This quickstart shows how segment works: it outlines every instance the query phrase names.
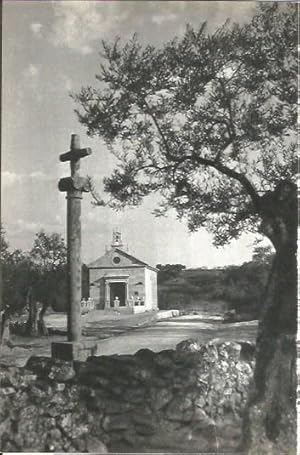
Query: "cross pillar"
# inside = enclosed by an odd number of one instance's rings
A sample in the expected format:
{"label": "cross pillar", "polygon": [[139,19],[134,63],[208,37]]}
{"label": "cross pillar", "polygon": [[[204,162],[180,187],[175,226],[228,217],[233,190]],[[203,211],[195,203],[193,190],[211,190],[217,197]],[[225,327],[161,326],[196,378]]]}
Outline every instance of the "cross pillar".
{"label": "cross pillar", "polygon": [[92,153],[90,148],[80,148],[80,139],[78,135],[72,133],[71,140],[70,151],[61,155],[59,160],[63,162],[70,161],[71,176],[59,180],[59,191],[67,193],[67,273],[68,285],[67,308],[67,331],[68,343],[52,343],[52,355],[67,360],[82,359],[82,355],[83,347],[81,343],[81,270],[82,266],[81,259],[81,206],[82,192],[89,192],[89,187],[88,180],[79,176],[80,163],[80,159]]}
{"label": "cross pillar", "polygon": [[80,341],[81,335],[81,266],[81,202],[82,196],[79,190],[68,191],[67,198],[67,258],[68,280],[68,306],[67,317],[68,339],[70,341]]}

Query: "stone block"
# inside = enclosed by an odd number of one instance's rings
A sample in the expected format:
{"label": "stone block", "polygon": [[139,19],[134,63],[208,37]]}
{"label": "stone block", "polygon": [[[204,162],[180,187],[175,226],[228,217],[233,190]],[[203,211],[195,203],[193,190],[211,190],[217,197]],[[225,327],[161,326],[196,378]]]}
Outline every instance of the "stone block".
{"label": "stone block", "polygon": [[131,312],[134,314],[142,313],[148,310],[147,309],[144,305],[140,305],[142,306],[134,306],[131,308]]}
{"label": "stone block", "polygon": [[51,354],[52,358],[68,361],[85,361],[88,357],[92,355],[94,345],[87,346],[82,342],[52,342],[51,345]]}
{"label": "stone block", "polygon": [[0,391],[2,395],[11,395],[16,393],[16,390],[12,387],[4,387],[3,389],[2,387]]}
{"label": "stone block", "polygon": [[107,432],[124,430],[128,430],[133,427],[127,414],[120,414],[118,415],[114,415],[106,416],[103,420],[102,425],[103,429]]}
{"label": "stone block", "polygon": [[188,410],[192,409],[193,404],[191,399],[189,397],[185,396],[180,396],[173,398],[173,399],[168,405],[165,413],[165,417],[169,420],[174,421],[183,421],[183,414],[187,412]]}
{"label": "stone block", "polygon": [[48,378],[57,383],[68,381],[74,378],[75,374],[75,373],[72,362],[59,362],[59,364],[58,365],[56,361],[51,367],[50,372],[49,370]]}
{"label": "stone block", "polygon": [[88,436],[87,439],[86,443],[87,451],[89,452],[93,452],[99,454],[103,453],[107,453],[108,451],[107,447],[105,445],[102,441],[97,438],[92,436]]}
{"label": "stone block", "polygon": [[159,410],[161,409],[171,401],[173,397],[173,394],[171,390],[165,387],[163,388],[151,388],[150,391],[151,402],[154,409]]}

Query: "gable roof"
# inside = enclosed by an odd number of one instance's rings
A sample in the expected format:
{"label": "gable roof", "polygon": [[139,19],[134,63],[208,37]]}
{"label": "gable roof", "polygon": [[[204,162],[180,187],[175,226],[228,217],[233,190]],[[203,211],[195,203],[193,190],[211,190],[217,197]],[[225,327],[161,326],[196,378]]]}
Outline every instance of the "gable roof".
{"label": "gable roof", "polygon": [[[95,261],[94,261],[87,265],[88,268],[106,268],[110,267],[115,268],[120,268],[124,267],[125,268],[128,266],[145,267],[156,272],[159,272],[156,268],[151,266],[145,262],[126,252],[116,247],[114,247],[111,249],[106,253]],[[112,266],[111,261],[111,255],[115,253],[115,252],[127,259],[131,262],[131,265]]]}
{"label": "gable roof", "polygon": [[115,248],[115,252],[116,251],[121,255],[125,257],[130,260],[130,261],[135,262],[140,265],[147,266],[148,266],[148,264],[131,255],[124,251],[118,248]]}

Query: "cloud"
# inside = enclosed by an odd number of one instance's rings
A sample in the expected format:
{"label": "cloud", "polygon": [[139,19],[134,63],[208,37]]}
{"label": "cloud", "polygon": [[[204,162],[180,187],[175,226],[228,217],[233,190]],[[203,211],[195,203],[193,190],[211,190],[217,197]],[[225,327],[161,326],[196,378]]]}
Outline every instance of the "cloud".
{"label": "cloud", "polygon": [[177,15],[173,13],[168,13],[170,14],[154,14],[151,19],[152,22],[157,25],[161,25],[165,23],[166,22],[174,21],[177,19]]}
{"label": "cloud", "polygon": [[158,26],[162,25],[168,22],[174,22],[184,14],[186,10],[188,10],[190,6],[187,1],[164,1],[159,3],[155,2],[148,2],[149,8],[149,13],[151,16],[151,22]]}
{"label": "cloud", "polygon": [[63,221],[61,216],[57,214],[55,217],[55,222],[59,224],[62,224],[63,222]]}
{"label": "cloud", "polygon": [[93,42],[101,38],[109,30],[125,19],[126,13],[121,9],[119,12],[120,2],[107,2],[83,1],[62,1],[53,3],[54,15],[54,23],[49,38],[50,42],[58,47],[66,47],[83,55],[87,55],[93,52]]}
{"label": "cloud", "polygon": [[25,175],[25,179],[27,177],[30,179],[43,180],[41,181],[47,180],[49,179],[49,175],[48,177],[44,172],[40,171],[35,171],[27,175]]}
{"label": "cloud", "polygon": [[19,218],[10,224],[10,228],[9,230],[10,234],[25,233],[25,232],[30,233],[36,233],[42,230],[49,232],[59,232],[61,226],[61,222],[57,221],[56,219],[51,222],[45,222],[29,220],[26,220],[22,218]]}
{"label": "cloud", "polygon": [[[30,63],[23,71],[23,82],[25,86],[32,90],[36,90],[37,88],[40,76],[40,65],[35,65],[37,64]],[[37,94],[36,99],[40,99],[40,94]]]}
{"label": "cloud", "polygon": [[17,183],[22,181],[22,175],[13,172],[5,171],[1,173],[1,177],[2,185],[5,186],[9,186]]}
{"label": "cloud", "polygon": [[41,23],[31,23],[30,25],[30,29],[34,35],[38,37],[41,36],[41,33],[43,26]]}
{"label": "cloud", "polygon": [[53,180],[53,178],[41,171],[36,171],[26,174],[22,173],[18,173],[7,171],[3,171],[1,174],[1,178],[3,187],[7,187],[12,185],[16,185],[16,184],[28,182],[29,180],[34,181],[46,181]]}
{"label": "cloud", "polygon": [[93,53],[100,40],[116,35],[126,39],[131,37],[135,31],[140,34],[157,33],[157,28],[161,28],[164,36],[166,26],[177,24],[174,29],[176,34],[184,33],[186,23],[199,23],[205,20],[211,23],[212,29],[224,23],[228,16],[238,21],[243,17],[247,17],[250,7],[255,9],[255,2],[241,2],[243,6],[236,6],[238,2],[234,2],[234,10],[230,1],[220,2],[201,1],[196,2],[188,1],[147,1],[143,2],[133,1],[92,1],[88,0],[74,1],[51,1],[54,19],[47,34],[47,39],[55,46],[69,49],[82,55],[87,55]]}
{"label": "cloud", "polygon": [[63,74],[61,74],[59,79],[61,80],[63,88],[67,91],[71,91],[73,87],[73,85],[72,81],[67,75]]}
{"label": "cloud", "polygon": [[39,66],[31,63],[25,69],[23,73],[25,77],[25,78],[30,79],[34,79],[38,78],[40,73],[40,69]]}
{"label": "cloud", "polygon": [[100,211],[95,208],[91,209],[86,215],[85,219],[89,221],[97,222],[100,221],[101,217],[101,215]]}
{"label": "cloud", "polygon": [[14,224],[14,232],[21,232],[25,231],[30,232],[37,232],[42,229],[43,229],[44,226],[43,223],[38,222],[26,221],[22,219],[17,219],[15,223]]}

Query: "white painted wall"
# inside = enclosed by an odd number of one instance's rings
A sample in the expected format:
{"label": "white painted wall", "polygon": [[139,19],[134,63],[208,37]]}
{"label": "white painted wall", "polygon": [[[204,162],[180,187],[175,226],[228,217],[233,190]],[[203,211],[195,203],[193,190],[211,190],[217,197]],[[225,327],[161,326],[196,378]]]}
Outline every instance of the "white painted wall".
{"label": "white painted wall", "polygon": [[146,296],[145,305],[148,310],[155,309],[157,308],[157,273],[154,271],[147,268],[145,270],[145,291]]}

